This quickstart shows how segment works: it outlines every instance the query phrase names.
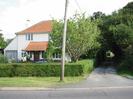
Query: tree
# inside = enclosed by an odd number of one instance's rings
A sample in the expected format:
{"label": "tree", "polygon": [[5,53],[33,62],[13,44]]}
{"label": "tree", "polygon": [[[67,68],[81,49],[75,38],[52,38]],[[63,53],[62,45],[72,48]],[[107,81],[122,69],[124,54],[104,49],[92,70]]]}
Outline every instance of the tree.
{"label": "tree", "polygon": [[74,17],[70,19],[69,18],[68,25],[67,40],[66,45],[67,51],[71,57],[73,61],[74,61],[78,60],[81,55],[87,52],[87,51],[92,49],[98,46],[100,46],[97,40],[98,36],[99,36],[100,32],[97,26],[97,23],[95,23],[88,17],[86,18],[84,14],[80,15],[75,15],[75,17]]}
{"label": "tree", "polygon": [[0,34],[0,48],[5,48],[6,44],[6,43],[2,34]]}
{"label": "tree", "polygon": [[104,18],[106,15],[103,13],[99,11],[98,12],[94,12],[91,18],[94,20]]}
{"label": "tree", "polygon": [[132,8],[133,2],[132,2],[128,4],[124,7],[118,11],[116,11],[110,15],[109,15],[102,19],[104,20],[102,22],[99,26],[101,31],[101,44],[103,48],[108,49],[114,52],[115,54],[115,59],[119,59],[124,56],[125,52],[126,49],[133,44],[133,6]]}
{"label": "tree", "polygon": [[[70,56],[72,60],[73,61],[77,61],[80,57],[81,55],[86,53],[87,51],[99,46],[100,46],[100,45],[97,40],[97,39],[99,36],[100,32],[97,26],[97,23],[92,21],[89,16],[86,18],[84,14],[75,14],[72,18],[68,19],[67,35],[66,46],[66,50],[67,52]],[[51,34],[51,38],[54,46],[60,48],[61,46],[62,39],[63,21],[54,21],[53,24],[53,32]]]}
{"label": "tree", "polygon": [[52,32],[48,35],[50,35],[48,47],[46,53],[44,53],[45,55],[44,56],[48,59],[46,60],[51,61],[53,54],[56,53],[57,49],[59,53],[60,51],[61,53],[62,40],[63,26],[63,21],[61,20],[54,20],[53,18],[52,25]]}

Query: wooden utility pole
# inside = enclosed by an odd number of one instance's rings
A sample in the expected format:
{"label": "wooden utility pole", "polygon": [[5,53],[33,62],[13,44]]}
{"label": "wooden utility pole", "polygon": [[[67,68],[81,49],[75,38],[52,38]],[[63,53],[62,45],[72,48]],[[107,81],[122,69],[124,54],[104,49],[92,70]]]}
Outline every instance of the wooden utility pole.
{"label": "wooden utility pole", "polygon": [[66,39],[67,25],[67,16],[68,4],[68,0],[66,0],[65,4],[65,8],[64,21],[64,27],[63,36],[62,49],[62,55],[61,68],[61,72],[60,81],[64,81],[64,74],[65,68],[64,70],[65,62],[65,53]]}

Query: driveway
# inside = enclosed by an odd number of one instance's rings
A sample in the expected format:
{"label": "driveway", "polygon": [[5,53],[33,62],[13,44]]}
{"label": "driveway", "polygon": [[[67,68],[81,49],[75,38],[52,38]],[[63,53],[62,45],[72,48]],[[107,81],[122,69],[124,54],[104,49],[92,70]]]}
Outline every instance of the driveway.
{"label": "driveway", "polygon": [[73,88],[89,88],[93,87],[91,88],[98,87],[120,87],[133,86],[133,80],[117,75],[116,72],[115,68],[111,67],[105,67],[107,68],[103,67],[99,67],[97,68],[90,74],[86,80],[79,82],[81,83],[76,84],[72,84],[64,86],[61,87],[63,87],[70,88],[68,87]]}

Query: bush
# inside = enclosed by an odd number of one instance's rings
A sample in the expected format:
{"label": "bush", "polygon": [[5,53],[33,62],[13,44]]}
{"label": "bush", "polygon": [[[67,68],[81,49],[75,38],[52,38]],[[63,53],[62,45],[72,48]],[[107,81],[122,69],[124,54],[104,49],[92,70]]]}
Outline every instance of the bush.
{"label": "bush", "polygon": [[130,55],[126,57],[120,64],[118,68],[118,70],[124,70],[122,69],[127,70],[133,71],[133,55]]}
{"label": "bush", "polygon": [[0,65],[0,77],[11,77],[12,76],[12,72],[13,66],[8,64],[4,64]]}
{"label": "bush", "polygon": [[120,73],[120,75],[128,77],[129,76],[133,76],[133,56],[131,55],[127,56],[119,65],[117,71],[119,75]]}
{"label": "bush", "polygon": [[77,63],[82,64],[83,74],[87,74],[91,72],[93,70],[94,66],[94,60],[93,59],[91,60],[82,60],[77,62]]}
{"label": "bush", "polygon": [[[41,77],[45,76],[43,77],[56,76],[60,76],[60,64],[58,63],[47,63],[43,64],[31,63],[19,63],[13,64],[14,63],[10,64],[0,64],[0,76],[3,77],[9,77],[14,76],[12,77],[17,76],[24,77],[37,76]],[[85,74],[86,73],[90,73],[88,72],[92,71],[93,67],[93,61],[90,61],[86,60],[84,61],[80,61],[76,63],[70,63],[65,65],[65,76],[80,76]]]}
{"label": "bush", "polygon": [[8,61],[7,57],[3,56],[5,55],[0,54],[0,63],[7,63]]}

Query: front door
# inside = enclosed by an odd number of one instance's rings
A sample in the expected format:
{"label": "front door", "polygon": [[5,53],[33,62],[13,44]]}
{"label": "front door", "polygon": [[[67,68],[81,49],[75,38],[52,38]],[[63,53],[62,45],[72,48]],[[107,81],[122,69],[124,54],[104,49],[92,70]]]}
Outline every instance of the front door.
{"label": "front door", "polygon": [[41,52],[34,52],[34,61],[39,61],[40,53]]}

